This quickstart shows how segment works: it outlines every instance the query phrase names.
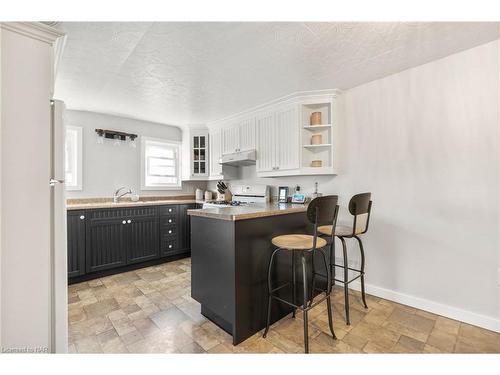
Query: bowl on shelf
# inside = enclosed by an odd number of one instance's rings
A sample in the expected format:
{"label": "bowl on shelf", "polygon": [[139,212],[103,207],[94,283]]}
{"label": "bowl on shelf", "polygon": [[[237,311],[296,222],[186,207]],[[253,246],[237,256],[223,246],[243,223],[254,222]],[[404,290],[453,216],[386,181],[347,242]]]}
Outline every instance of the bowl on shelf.
{"label": "bowl on shelf", "polygon": [[322,167],[322,160],[312,160],[311,163],[311,167]]}

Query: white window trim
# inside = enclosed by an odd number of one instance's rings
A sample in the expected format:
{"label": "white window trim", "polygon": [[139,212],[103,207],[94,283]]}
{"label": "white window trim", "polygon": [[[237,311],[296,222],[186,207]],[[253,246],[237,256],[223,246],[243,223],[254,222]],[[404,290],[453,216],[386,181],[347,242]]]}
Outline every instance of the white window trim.
{"label": "white window trim", "polygon": [[77,186],[71,186],[65,185],[67,191],[83,191],[83,183],[82,179],[83,173],[83,128],[78,126],[67,125],[65,129],[70,129],[77,132]]}
{"label": "white window trim", "polygon": [[[140,190],[182,190],[182,183],[181,176],[182,178],[181,163],[181,142],[167,139],[149,137],[141,136],[140,151]],[[171,145],[176,147],[177,151],[176,169],[177,171],[178,182],[176,185],[152,186],[145,186],[145,145],[146,141],[154,141],[163,143]]]}

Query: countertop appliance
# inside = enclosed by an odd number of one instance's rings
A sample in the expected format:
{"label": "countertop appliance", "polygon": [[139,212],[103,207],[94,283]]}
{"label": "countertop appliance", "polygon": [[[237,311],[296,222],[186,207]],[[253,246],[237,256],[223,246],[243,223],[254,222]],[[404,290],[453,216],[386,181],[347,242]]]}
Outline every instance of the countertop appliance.
{"label": "countertop appliance", "polygon": [[223,155],[220,159],[220,164],[224,166],[224,165],[237,166],[245,166],[252,165],[256,164],[256,150],[250,150],[246,151],[242,151]]}
{"label": "countertop appliance", "polygon": [[264,204],[270,201],[270,193],[269,186],[265,185],[236,185],[231,189],[233,194],[232,201],[223,201],[207,202],[203,204],[203,208],[214,207],[226,207],[243,206],[257,204]]}

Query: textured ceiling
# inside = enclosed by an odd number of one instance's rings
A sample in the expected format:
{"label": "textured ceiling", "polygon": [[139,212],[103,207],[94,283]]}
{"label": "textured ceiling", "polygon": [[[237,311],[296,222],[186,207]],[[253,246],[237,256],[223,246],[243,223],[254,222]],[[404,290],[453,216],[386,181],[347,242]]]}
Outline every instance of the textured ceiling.
{"label": "textured ceiling", "polygon": [[297,23],[169,23],[165,22],[145,23],[63,23],[58,26],[67,33],[67,42],[56,80],[56,97],[64,100],[69,108],[116,114],[168,124],[179,125],[209,122],[297,91],[337,88],[345,89],[482,44],[500,37],[499,23]]}

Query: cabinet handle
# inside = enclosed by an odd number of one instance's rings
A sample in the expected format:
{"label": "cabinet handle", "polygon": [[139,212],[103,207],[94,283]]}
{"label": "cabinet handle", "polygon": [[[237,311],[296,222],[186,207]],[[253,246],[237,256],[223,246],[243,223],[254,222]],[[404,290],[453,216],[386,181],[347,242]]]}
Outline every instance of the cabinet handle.
{"label": "cabinet handle", "polygon": [[276,169],[279,169],[279,166],[277,166]]}
{"label": "cabinet handle", "polygon": [[126,224],[126,220],[124,220],[123,219],[122,224]]}
{"label": "cabinet handle", "polygon": [[131,221],[130,219],[126,221],[128,222],[126,223],[129,223],[130,225]]}
{"label": "cabinet handle", "polygon": [[81,220],[84,220],[85,218],[84,214],[83,216],[82,214],[80,217]]}

